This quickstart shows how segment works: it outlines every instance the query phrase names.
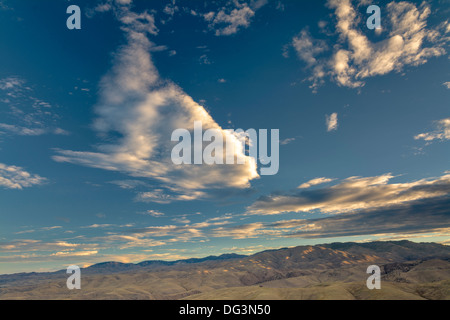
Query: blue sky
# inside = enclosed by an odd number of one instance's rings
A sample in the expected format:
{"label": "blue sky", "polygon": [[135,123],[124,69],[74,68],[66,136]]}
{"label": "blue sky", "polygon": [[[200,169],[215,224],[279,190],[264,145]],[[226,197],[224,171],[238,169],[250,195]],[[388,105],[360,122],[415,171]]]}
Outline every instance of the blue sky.
{"label": "blue sky", "polygon": [[[403,239],[449,243],[450,147],[449,1],[315,1],[262,0],[232,1],[154,1],[122,0],[80,1],[4,1],[0,2],[0,202],[0,273],[58,270],[73,264],[83,266],[106,261],[138,262],[145,260],[172,260],[234,252],[248,254],[274,248],[331,242]],[[195,121],[202,121],[207,129],[280,129],[280,170],[276,176],[264,176],[247,160],[245,165],[175,166],[170,162],[171,132],[178,128],[192,129]],[[67,7],[74,4],[81,8],[81,30],[66,29]],[[366,7],[374,4],[381,8],[381,30],[368,30]]]}

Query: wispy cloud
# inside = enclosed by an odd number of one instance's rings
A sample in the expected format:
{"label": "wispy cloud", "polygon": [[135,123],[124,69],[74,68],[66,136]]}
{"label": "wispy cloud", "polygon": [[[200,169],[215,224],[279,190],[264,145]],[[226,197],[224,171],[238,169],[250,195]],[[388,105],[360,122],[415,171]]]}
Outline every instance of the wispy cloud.
{"label": "wispy cloud", "polygon": [[298,139],[296,138],[288,138],[284,139],[280,141],[280,145],[287,145],[296,141]]}
{"label": "wispy cloud", "polygon": [[117,181],[111,181],[110,183],[118,186],[123,189],[135,189],[139,187],[146,187],[150,186],[146,182],[139,180],[119,180]]}
{"label": "wispy cloud", "polygon": [[106,228],[113,227],[113,225],[111,224],[92,224],[94,225],[85,226],[81,228],[95,229],[102,228]]}
{"label": "wispy cloud", "polygon": [[11,91],[21,89],[25,82],[21,79],[17,77],[6,77],[8,78],[0,79],[0,89],[3,90],[9,90]]}
{"label": "wispy cloud", "polygon": [[155,210],[148,210],[145,212],[140,214],[145,215],[147,215],[155,217],[161,217],[165,216],[165,214],[159,211]]}
{"label": "wispy cloud", "polygon": [[9,107],[2,110],[2,122],[0,122],[0,133],[6,133],[14,135],[29,136],[38,136],[46,134],[67,135],[68,132],[56,126],[58,117],[54,111],[54,106],[47,102],[35,97],[35,91],[32,87],[28,86],[25,80],[16,76],[0,79],[0,102]]}
{"label": "wispy cloud", "polygon": [[19,240],[15,240],[7,242],[0,242],[0,252],[8,252],[47,251],[57,251],[73,249],[73,250],[78,249],[82,247],[94,247],[98,246],[94,244],[86,245],[87,244],[74,243],[62,240],[58,241],[53,241],[47,242],[39,240],[29,239],[23,239]]}
{"label": "wispy cloud", "polygon": [[30,127],[24,127],[16,125],[12,125],[3,123],[0,123],[0,132],[2,131],[21,136],[38,136],[46,134],[64,135],[68,135],[69,134],[66,130],[59,128],[54,128],[54,129],[42,127],[34,127],[36,128]]}
{"label": "wispy cloud", "polygon": [[228,227],[222,227],[212,230],[212,237],[224,238],[241,239],[256,238],[265,232],[263,230],[264,224],[259,222],[257,223],[253,223],[236,226]]}
{"label": "wispy cloud", "polygon": [[299,189],[307,189],[313,187],[311,186],[316,186],[322,184],[328,183],[334,181],[335,179],[320,177],[321,178],[316,178],[309,181],[300,185],[298,188]]}

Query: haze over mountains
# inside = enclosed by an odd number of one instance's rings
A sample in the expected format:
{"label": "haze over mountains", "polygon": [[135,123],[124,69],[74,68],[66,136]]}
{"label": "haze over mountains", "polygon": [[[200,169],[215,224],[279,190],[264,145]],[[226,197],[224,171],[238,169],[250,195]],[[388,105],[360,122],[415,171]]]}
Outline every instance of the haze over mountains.
{"label": "haze over mountains", "polygon": [[[405,241],[398,242],[340,243],[311,246],[304,246],[267,251],[248,256],[230,254],[221,256],[170,262],[160,261],[147,261],[136,264],[127,264],[115,262],[100,263],[81,270],[82,286],[81,290],[69,291],[66,286],[68,276],[64,270],[51,273],[36,273],[5,275],[0,275],[0,299],[199,299],[203,300],[220,299],[252,300],[257,299],[450,299],[450,247],[433,243],[416,243]],[[366,281],[369,276],[366,272],[367,267],[374,264],[380,266],[382,271],[382,290],[367,290]]]}

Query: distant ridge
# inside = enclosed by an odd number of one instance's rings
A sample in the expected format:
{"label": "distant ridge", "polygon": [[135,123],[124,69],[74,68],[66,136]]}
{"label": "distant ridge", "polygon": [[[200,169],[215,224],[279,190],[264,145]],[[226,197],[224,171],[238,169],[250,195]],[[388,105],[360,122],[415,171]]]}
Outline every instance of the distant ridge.
{"label": "distant ridge", "polygon": [[[306,248],[316,248],[320,247],[335,250],[347,251],[356,254],[364,252],[373,254],[378,253],[382,253],[390,257],[404,261],[428,257],[429,258],[436,256],[441,257],[446,254],[450,255],[450,246],[446,246],[438,243],[418,243],[405,240],[399,241],[386,241],[364,242],[338,242],[334,243],[275,249],[266,250],[252,255],[242,255],[234,253],[223,254],[218,256],[210,256],[202,258],[191,258],[172,261],[156,260],[143,261],[138,263],[125,263],[113,261],[98,263],[82,269],[84,273],[92,274],[104,272],[108,273],[132,271],[142,268],[153,268],[183,265],[184,264],[195,264],[207,262],[222,261],[255,257],[276,253],[280,253],[286,251],[290,251],[294,252]],[[0,274],[0,285],[2,278],[16,275],[25,276],[50,275],[56,273],[65,272],[65,269],[52,272],[36,272],[9,274]]]}
{"label": "distant ridge", "polygon": [[187,264],[196,264],[211,261],[221,261],[237,259],[245,258],[248,257],[244,255],[232,254],[224,254],[219,256],[210,256],[203,258],[194,258],[171,261],[153,260],[140,262],[135,264],[131,263],[111,262],[106,262],[95,264],[86,268],[82,269],[83,272],[88,274],[103,273],[110,273],[131,271],[135,271],[142,268],[154,268]]}

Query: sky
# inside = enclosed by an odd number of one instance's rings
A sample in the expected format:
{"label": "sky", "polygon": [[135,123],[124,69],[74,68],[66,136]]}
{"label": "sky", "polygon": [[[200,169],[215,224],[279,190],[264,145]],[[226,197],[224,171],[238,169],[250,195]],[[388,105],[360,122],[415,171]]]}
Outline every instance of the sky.
{"label": "sky", "polygon": [[[62,270],[73,264],[83,267],[106,261],[137,262],[148,260],[175,260],[228,253],[250,254],[269,249],[336,242],[390,240],[450,243],[450,63],[450,1],[407,1],[333,0],[322,1],[256,0],[191,1],[187,0],[144,1],[134,0],[18,1],[0,0],[0,274]],[[171,160],[173,130],[185,129],[192,133],[195,121],[228,137],[235,143],[240,141],[231,129],[279,130],[279,171],[274,175],[262,175],[263,162],[236,148],[233,155],[244,164],[176,165]],[[379,5],[381,29],[368,29],[369,5]],[[79,6],[81,29],[68,29],[69,5]]]}

